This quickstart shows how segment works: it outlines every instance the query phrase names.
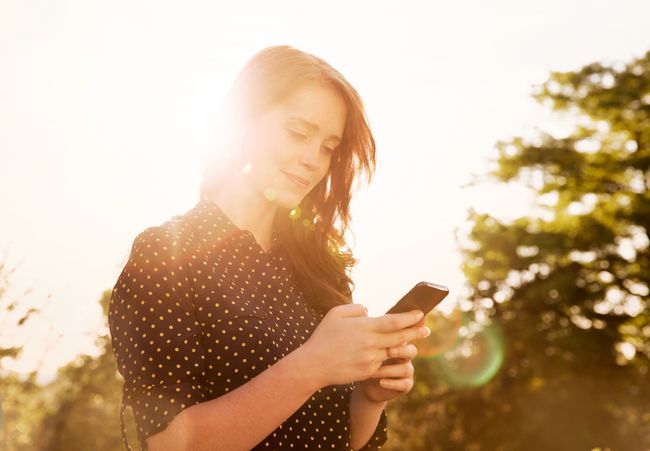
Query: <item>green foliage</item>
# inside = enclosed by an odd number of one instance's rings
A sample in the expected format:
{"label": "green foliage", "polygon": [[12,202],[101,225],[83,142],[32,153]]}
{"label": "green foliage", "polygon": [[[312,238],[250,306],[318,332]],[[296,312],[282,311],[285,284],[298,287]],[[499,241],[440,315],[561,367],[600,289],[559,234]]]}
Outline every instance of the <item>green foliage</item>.
{"label": "green foliage", "polygon": [[[119,413],[122,380],[116,368],[110,344],[110,337],[106,334],[99,334],[95,340],[101,352],[97,356],[81,355],[76,359],[58,370],[56,379],[43,387],[35,382],[36,372],[32,373],[24,380],[13,374],[0,379],[0,393],[4,415],[2,442],[5,451],[39,450],[44,451],[91,450],[116,451],[124,449],[120,432]],[[100,300],[106,317],[110,291],[105,291]],[[136,446],[133,438],[129,437],[132,444]]]}
{"label": "green foliage", "polygon": [[650,259],[648,240],[650,209],[650,52],[626,65],[591,64],[575,72],[553,73],[534,93],[536,99],[575,121],[574,132],[564,137],[541,132],[533,139],[516,138],[496,144],[497,164],[489,176],[498,182],[519,182],[537,192],[538,208],[547,214],[536,217],[522,217],[506,224],[491,216],[470,211],[469,218],[472,227],[462,252],[469,293],[466,304],[476,324],[490,322],[503,331],[505,359],[500,371],[487,383],[471,390],[455,390],[444,382],[435,359],[416,361],[417,385],[408,398],[392,404],[389,419],[392,423],[388,449],[467,450],[571,450],[599,448],[621,450],[650,449],[650,385],[647,372],[650,355],[650,317],[649,313]]}

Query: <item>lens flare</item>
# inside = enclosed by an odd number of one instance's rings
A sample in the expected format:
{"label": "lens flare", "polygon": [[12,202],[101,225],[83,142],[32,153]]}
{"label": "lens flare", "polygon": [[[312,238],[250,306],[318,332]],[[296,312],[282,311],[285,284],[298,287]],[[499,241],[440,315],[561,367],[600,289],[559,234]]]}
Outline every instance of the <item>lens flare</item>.
{"label": "lens flare", "polygon": [[493,323],[482,328],[470,336],[464,337],[456,343],[454,347],[445,353],[434,358],[431,362],[435,372],[452,388],[474,388],[485,384],[491,380],[501,367],[504,357],[504,346],[502,333],[498,325]]}
{"label": "lens flare", "polygon": [[277,197],[277,193],[274,189],[269,187],[264,190],[264,196],[270,201],[274,201]]}
{"label": "lens flare", "polygon": [[298,219],[301,215],[302,212],[300,207],[296,207],[290,211],[289,216],[292,219]]}
{"label": "lens flare", "polygon": [[429,328],[431,333],[428,337],[418,340],[417,344],[418,352],[417,358],[432,358],[445,352],[453,348],[459,337],[459,333],[462,323],[462,311],[456,306],[451,312],[445,313],[435,310],[425,316],[423,325]]}

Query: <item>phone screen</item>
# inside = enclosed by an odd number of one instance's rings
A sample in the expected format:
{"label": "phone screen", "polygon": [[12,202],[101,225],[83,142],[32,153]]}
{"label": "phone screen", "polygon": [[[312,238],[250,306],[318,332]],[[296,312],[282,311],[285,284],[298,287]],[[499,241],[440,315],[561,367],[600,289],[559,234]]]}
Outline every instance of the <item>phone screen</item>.
{"label": "phone screen", "polygon": [[385,313],[400,313],[410,311],[417,309],[421,310],[426,315],[448,295],[449,291],[446,286],[424,281],[418,283]]}
{"label": "phone screen", "polygon": [[[449,292],[448,288],[445,286],[424,281],[418,283],[385,313],[399,313],[406,312],[418,309],[422,311],[425,316],[447,296]],[[395,363],[400,359],[390,358],[383,362],[382,366]],[[420,325],[424,323],[424,318],[420,321]]]}

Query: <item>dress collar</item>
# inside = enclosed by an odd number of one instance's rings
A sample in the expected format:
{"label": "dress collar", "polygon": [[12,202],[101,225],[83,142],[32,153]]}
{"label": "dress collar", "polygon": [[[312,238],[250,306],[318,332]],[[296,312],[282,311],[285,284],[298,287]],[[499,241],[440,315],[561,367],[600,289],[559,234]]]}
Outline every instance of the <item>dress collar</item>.
{"label": "dress collar", "polygon": [[241,229],[234,224],[227,216],[220,206],[212,200],[203,195],[193,208],[188,212],[197,234],[201,241],[211,249],[220,244],[232,238],[246,241],[264,254],[270,254],[276,252],[280,246],[280,241],[278,233],[275,226],[272,231],[272,243],[270,248],[266,253],[256,240],[252,232],[246,229]]}

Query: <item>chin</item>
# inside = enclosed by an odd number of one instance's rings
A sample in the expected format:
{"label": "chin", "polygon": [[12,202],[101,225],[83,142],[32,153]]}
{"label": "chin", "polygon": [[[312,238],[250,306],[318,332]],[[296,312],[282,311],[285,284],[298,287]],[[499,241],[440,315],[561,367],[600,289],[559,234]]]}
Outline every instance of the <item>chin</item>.
{"label": "chin", "polygon": [[296,191],[281,190],[283,191],[279,191],[277,197],[275,201],[278,207],[287,209],[291,210],[299,206],[307,194],[301,195]]}
{"label": "chin", "polygon": [[299,206],[300,203],[304,197],[294,196],[277,196],[276,203],[278,207],[287,209],[291,210]]}

